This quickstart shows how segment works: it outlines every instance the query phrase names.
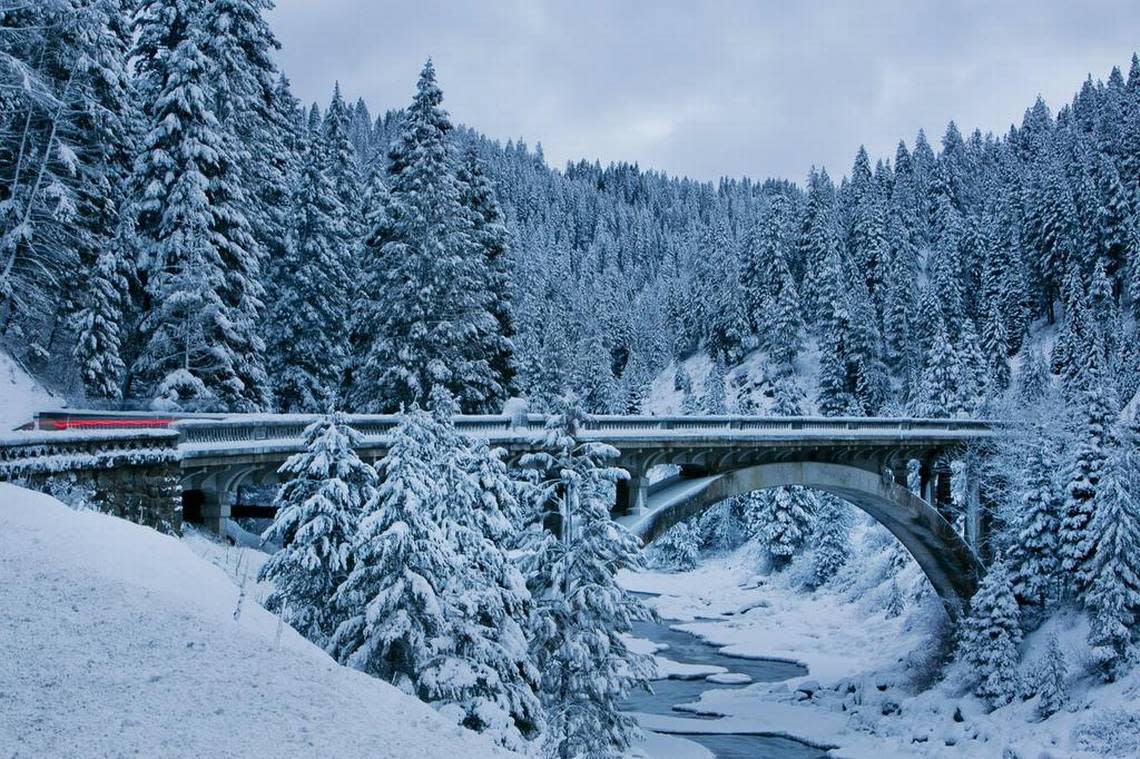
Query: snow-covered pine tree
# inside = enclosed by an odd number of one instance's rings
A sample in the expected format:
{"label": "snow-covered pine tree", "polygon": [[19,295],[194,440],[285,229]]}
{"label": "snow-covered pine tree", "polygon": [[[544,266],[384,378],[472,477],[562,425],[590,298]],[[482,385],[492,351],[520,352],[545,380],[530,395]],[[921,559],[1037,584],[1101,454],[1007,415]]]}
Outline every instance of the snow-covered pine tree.
{"label": "snow-covered pine tree", "polygon": [[428,683],[443,680],[456,664],[453,610],[447,596],[461,577],[463,561],[435,516],[440,509],[438,481],[443,454],[437,425],[429,413],[415,408],[404,414],[393,433],[389,452],[379,465],[381,483],[358,527],[351,572],[333,599],[345,618],[336,631],[329,649],[343,663],[390,682],[430,703],[444,695]]}
{"label": "snow-covered pine tree", "polygon": [[351,251],[356,243],[345,223],[349,210],[343,207],[331,181],[330,157],[324,135],[318,131],[303,136],[304,147],[296,190],[291,200],[295,213],[285,260],[279,263],[275,302],[270,307],[271,317],[268,322],[269,348],[268,352],[277,410],[288,413],[314,412],[328,407],[336,396],[348,348],[343,321],[348,310],[347,273],[344,269],[346,251]]}
{"label": "snow-covered pine tree", "polygon": [[150,127],[134,169],[133,184],[141,193],[137,208],[142,273],[148,305],[141,324],[144,345],[134,365],[142,394],[169,408],[251,411],[268,406],[268,380],[262,367],[264,346],[256,331],[261,302],[258,264],[244,211],[246,200],[232,134],[226,132],[212,109],[218,103],[214,80],[216,63],[207,54],[219,41],[208,38],[201,23],[206,4],[199,0],[183,0],[167,10],[139,16],[137,52],[156,35],[162,51],[139,63],[145,92],[155,94],[145,112]]}
{"label": "snow-covered pine tree", "polygon": [[70,27],[80,54],[71,82],[76,104],[70,114],[73,146],[80,159],[75,170],[77,215],[75,242],[79,265],[65,275],[66,288],[77,300],[73,323],[76,339],[73,355],[89,399],[119,399],[126,367],[123,356],[126,327],[131,225],[123,211],[126,204],[126,184],[129,177],[141,121],[128,71],[128,55],[131,44],[128,20],[121,0],[84,0],[75,4],[76,23]]}
{"label": "snow-covered pine tree", "polygon": [[333,595],[352,570],[352,549],[356,536],[357,526],[365,507],[376,494],[377,476],[372,467],[360,459],[354,450],[359,444],[359,434],[351,428],[343,414],[331,413],[310,424],[301,436],[306,449],[290,457],[279,471],[287,480],[280,488],[274,504],[277,509],[273,523],[262,536],[263,541],[280,545],[282,549],[270,556],[259,572],[259,580],[272,582],[275,587],[266,600],[266,608],[281,615],[284,620],[319,646],[327,645],[342,618],[333,602]]}
{"label": "snow-covered pine tree", "polygon": [[402,130],[388,152],[389,192],[384,222],[370,232],[367,241],[368,282],[378,290],[369,299],[380,312],[366,321],[376,325],[376,334],[367,336],[368,353],[354,376],[350,393],[357,407],[369,411],[391,410],[418,399],[426,399],[435,384],[449,388],[465,411],[497,412],[507,393],[490,364],[503,351],[498,322],[491,310],[487,255],[474,241],[471,215],[464,211],[454,158],[449,117],[441,105],[442,97],[430,59],[422,70],[413,102],[404,114]]}
{"label": "snow-covered pine tree", "polygon": [[1118,408],[1112,389],[1104,380],[1104,375],[1094,355],[1085,387],[1079,398],[1079,426],[1064,474],[1066,484],[1060,527],[1058,533],[1058,548],[1066,589],[1072,598],[1080,598],[1088,586],[1088,564],[1095,550],[1089,526],[1095,511],[1094,501],[1099,483],[1104,474],[1109,453],[1111,430]]}
{"label": "snow-covered pine tree", "polygon": [[965,663],[973,680],[974,693],[995,708],[1011,703],[1020,690],[1018,667],[1018,647],[1021,641],[1020,612],[1012,590],[1008,566],[1000,559],[989,568],[971,602],[970,614],[963,620],[959,634],[959,656]]}
{"label": "snow-covered pine tree", "polygon": [[727,413],[725,387],[726,369],[724,359],[718,356],[714,361],[710,372],[705,381],[700,406],[700,411],[705,414],[718,415]]}
{"label": "snow-covered pine tree", "polygon": [[81,376],[87,397],[91,399],[118,399],[122,393],[122,380],[126,368],[122,358],[122,331],[128,282],[125,263],[115,247],[108,247],[99,256],[93,269],[89,272],[85,303],[75,318],[77,337],[73,355]]}
{"label": "snow-covered pine tree", "polygon": [[1066,687],[1067,667],[1056,634],[1050,636],[1046,651],[1038,666],[1036,673],[1035,691],[1038,696],[1038,701],[1035,712],[1038,718],[1044,720],[1061,709],[1067,701]]}
{"label": "snow-covered pine tree", "polygon": [[631,688],[645,684],[653,669],[649,658],[629,650],[622,637],[636,620],[650,618],[648,609],[616,583],[617,571],[639,565],[639,541],[609,517],[610,488],[625,472],[607,465],[618,453],[606,444],[579,441],[576,436],[586,417],[572,401],[563,401],[561,411],[547,421],[546,453],[530,454],[523,462],[554,477],[542,484],[535,519],[539,525],[552,513],[559,514],[558,534],[532,530],[532,544],[524,557],[524,571],[537,608],[532,631],[533,658],[541,673],[542,695],[547,717],[546,753],[565,759],[582,756],[616,757],[626,750],[640,734],[635,720],[618,708]]}
{"label": "snow-covered pine tree", "polygon": [[1136,421],[1118,423],[1114,430],[1111,451],[1098,482],[1093,500],[1093,515],[1087,531],[1094,551],[1088,565],[1088,590],[1084,600],[1091,617],[1089,644],[1106,680],[1111,681],[1123,675],[1133,664],[1137,654],[1133,627],[1140,613],[1140,453],[1136,452],[1140,441]]}
{"label": "snow-covered pine tree", "polygon": [[849,325],[851,316],[848,303],[844,264],[836,242],[832,242],[830,247],[823,254],[820,270],[815,276],[819,286],[817,309],[819,316],[818,324],[820,355],[818,378],[819,387],[817,403],[820,413],[829,416],[839,416],[850,412],[855,402],[849,369]]}
{"label": "snow-covered pine tree", "polygon": [[1036,345],[1031,345],[1026,348],[1023,354],[1022,362],[1017,375],[1016,392],[1018,401],[1023,405],[1032,406],[1042,401],[1048,395],[1050,388],[1050,380],[1049,371],[1040,348]]}
{"label": "snow-covered pine tree", "polygon": [[521,752],[542,729],[543,717],[538,692],[540,674],[531,660],[526,628],[534,608],[522,574],[506,553],[516,541],[516,520],[519,516],[518,485],[510,479],[500,450],[490,448],[485,442],[466,444],[455,431],[452,419],[458,408],[448,392],[438,386],[432,390],[432,413],[447,457],[442,462],[438,519],[463,566],[463,576],[447,593],[446,601],[452,609],[455,662],[446,670],[429,670],[423,678],[427,688],[451,703],[443,710],[454,715],[458,724],[491,735],[497,743]]}
{"label": "snow-covered pine tree", "polygon": [[934,323],[934,329],[924,358],[918,398],[912,406],[913,412],[919,416],[937,418],[950,416],[957,405],[958,392],[957,383],[957,363],[944,320],[937,313],[932,316]]}
{"label": "snow-covered pine tree", "polygon": [[700,558],[700,534],[692,520],[686,520],[672,527],[651,545],[648,552],[651,565],[665,570],[686,571],[696,567]]}
{"label": "snow-covered pine tree", "polygon": [[472,215],[472,236],[477,247],[481,249],[486,263],[482,270],[488,280],[485,285],[490,297],[488,309],[496,320],[498,341],[494,344],[497,351],[490,364],[500,386],[509,394],[513,388],[515,371],[512,339],[516,331],[512,300],[510,235],[506,227],[502,210],[496,198],[494,188],[486,173],[485,165],[474,147],[469,147],[464,153],[457,177],[461,190],[461,199],[464,206]]}
{"label": "snow-covered pine tree", "polygon": [[340,212],[336,220],[339,232],[343,237],[340,268],[344,277],[342,287],[350,303],[356,303],[360,296],[359,287],[368,278],[361,262],[367,260],[362,254],[361,247],[368,230],[363,223],[374,210],[365,206],[364,182],[362,181],[361,168],[366,157],[357,154],[352,141],[352,115],[344,100],[337,82],[331,99],[319,126],[320,138],[324,151],[323,164]]}
{"label": "snow-covered pine tree", "polygon": [[1056,451],[1058,443],[1048,432],[1044,424],[1037,422],[1027,439],[1025,456],[1019,472],[1018,501],[1014,506],[1014,516],[1009,525],[1012,535],[1007,553],[1013,592],[1022,601],[1043,607],[1056,597],[1059,565],[1058,553],[1061,500],[1056,477],[1058,465]]}
{"label": "snow-covered pine tree", "polygon": [[747,496],[740,496],[723,500],[707,509],[696,521],[703,549],[714,551],[727,551],[737,548],[744,538],[744,531],[740,516]]}
{"label": "snow-covered pine tree", "polygon": [[851,554],[850,533],[851,523],[850,506],[833,495],[825,494],[819,497],[812,543],[812,587],[818,588],[825,584],[845,565]]}
{"label": "snow-covered pine tree", "polygon": [[817,499],[810,491],[797,487],[783,487],[761,494],[751,519],[753,531],[765,547],[776,570],[785,567],[804,545],[812,530],[815,511],[818,507]]}
{"label": "snow-covered pine tree", "polygon": [[514,529],[508,514],[516,510],[513,488],[499,455],[483,445],[465,446],[451,424],[455,404],[445,392],[434,390],[432,414],[415,409],[403,415],[387,457],[380,463],[383,481],[359,529],[352,572],[337,592],[336,601],[347,619],[337,630],[330,649],[345,663],[389,681],[428,702],[467,727],[489,733],[500,744],[520,751],[542,728],[542,714],[536,691],[538,675],[530,659],[523,623],[530,615],[530,598],[522,577],[506,555]]}
{"label": "snow-covered pine tree", "polygon": [[768,352],[770,361],[785,372],[792,372],[792,364],[802,349],[804,324],[799,296],[785,258],[781,252],[774,260],[774,269],[765,304],[768,316],[768,324],[763,334],[764,338],[763,344]]}

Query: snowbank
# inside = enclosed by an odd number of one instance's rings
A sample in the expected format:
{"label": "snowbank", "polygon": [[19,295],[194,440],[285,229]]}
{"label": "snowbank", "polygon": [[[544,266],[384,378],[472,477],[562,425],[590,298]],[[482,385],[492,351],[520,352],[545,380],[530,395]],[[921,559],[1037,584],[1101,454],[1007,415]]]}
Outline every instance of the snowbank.
{"label": "snowbank", "polygon": [[167,756],[476,757],[506,755],[481,737],[448,723],[427,706],[380,681],[341,666],[244,595],[223,571],[179,540],[104,514],[73,511],[47,496],[0,483],[0,705],[0,747],[15,756]]}
{"label": "snowbank", "polygon": [[18,365],[7,353],[0,351],[0,433],[7,432],[31,420],[35,412],[40,409],[61,406],[61,401],[41,386]]}

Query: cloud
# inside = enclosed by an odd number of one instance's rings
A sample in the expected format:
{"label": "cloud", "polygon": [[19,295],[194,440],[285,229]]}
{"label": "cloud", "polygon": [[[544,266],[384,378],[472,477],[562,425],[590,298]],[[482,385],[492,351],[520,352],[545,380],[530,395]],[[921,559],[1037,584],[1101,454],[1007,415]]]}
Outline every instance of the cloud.
{"label": "cloud", "polygon": [[642,2],[605,0],[377,3],[370,0],[279,0],[270,20],[283,45],[279,59],[302,99],[325,102],[336,79],[349,97],[362,96],[375,114],[409,102],[422,61],[432,55],[452,118],[500,140],[522,137],[531,145],[542,142],[547,159],[556,166],[577,158],[636,161],[643,166],[708,180],[724,175],[802,179],[811,165],[823,165],[836,176],[846,173],[860,143],[876,157],[891,157],[900,137],[910,143],[921,126],[935,144],[951,118],[964,130],[1004,132],[1041,93],[1054,109],[1070,99],[1087,73],[1104,79],[1113,65],[1127,66],[1140,28],[1140,3],[1111,0],[1090,3],[952,2]]}

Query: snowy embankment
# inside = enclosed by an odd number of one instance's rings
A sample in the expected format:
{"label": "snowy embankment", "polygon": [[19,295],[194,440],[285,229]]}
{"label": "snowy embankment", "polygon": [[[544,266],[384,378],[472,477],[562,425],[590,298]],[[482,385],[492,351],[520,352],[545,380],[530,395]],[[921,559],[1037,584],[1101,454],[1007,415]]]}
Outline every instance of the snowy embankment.
{"label": "snowy embankment", "polygon": [[[662,594],[648,601],[663,617],[680,620],[675,626],[726,648],[724,653],[795,660],[809,667],[809,675],[778,683],[759,683],[737,690],[709,690],[692,709],[727,715],[721,720],[700,722],[702,733],[764,733],[788,736],[822,746],[839,746],[831,755],[839,757],[1085,757],[1140,756],[1140,673],[1135,671],[1124,681],[1105,686],[1088,673],[1085,620],[1076,614],[1054,618],[1024,642],[1023,676],[1031,681],[1051,634],[1056,634],[1069,664],[1068,705],[1043,723],[1035,719],[1036,697],[990,712],[970,693],[959,665],[951,665],[944,678],[931,686],[938,626],[937,600],[927,596],[898,617],[888,619],[880,604],[870,602],[876,592],[869,556],[855,558],[835,582],[812,593],[797,588],[794,567],[777,575],[757,576],[757,547],[751,544],[731,554],[707,560],[694,571],[681,573],[624,573],[621,583],[632,590]],[[643,727],[661,731],[688,730],[693,722],[680,716],[638,715]],[[912,564],[899,577],[900,584],[920,581]],[[857,539],[856,556],[869,546]]]}
{"label": "snowy embankment", "polygon": [[0,709],[0,746],[5,756],[259,756],[386,757],[506,756],[482,737],[448,723],[427,706],[383,682],[341,666],[255,603],[252,580],[245,593],[195,545],[107,515],[74,511],[48,496],[0,483]]}
{"label": "snowy embankment", "polygon": [[31,420],[36,411],[61,406],[61,401],[41,386],[5,352],[0,349],[0,435]]}

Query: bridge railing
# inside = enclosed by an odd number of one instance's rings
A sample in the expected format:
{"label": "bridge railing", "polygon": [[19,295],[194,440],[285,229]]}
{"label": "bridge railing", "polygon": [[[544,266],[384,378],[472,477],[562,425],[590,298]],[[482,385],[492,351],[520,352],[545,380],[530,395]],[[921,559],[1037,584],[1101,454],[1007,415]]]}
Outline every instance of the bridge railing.
{"label": "bridge railing", "polygon": [[37,474],[52,474],[70,471],[109,469],[127,465],[145,465],[175,461],[178,457],[178,434],[172,430],[150,429],[126,429],[122,430],[96,430],[80,432],[44,432],[10,433],[0,437],[0,479],[12,479]]}
{"label": "bridge railing", "polygon": [[[751,433],[783,433],[794,435],[858,433],[879,434],[929,434],[984,435],[994,430],[999,423],[978,420],[844,417],[666,416],[633,416],[599,415],[593,417],[581,432],[596,437],[650,435],[675,433],[729,436]],[[182,444],[215,446],[230,443],[297,440],[308,425],[319,417],[311,415],[236,415],[216,420],[198,419],[179,420],[172,426],[179,432]],[[489,415],[463,415],[455,417],[456,429],[463,434],[498,441],[532,439],[541,434],[547,419],[546,415],[530,414],[525,416]],[[346,421],[369,442],[382,442],[400,422],[397,415],[349,415]]]}

